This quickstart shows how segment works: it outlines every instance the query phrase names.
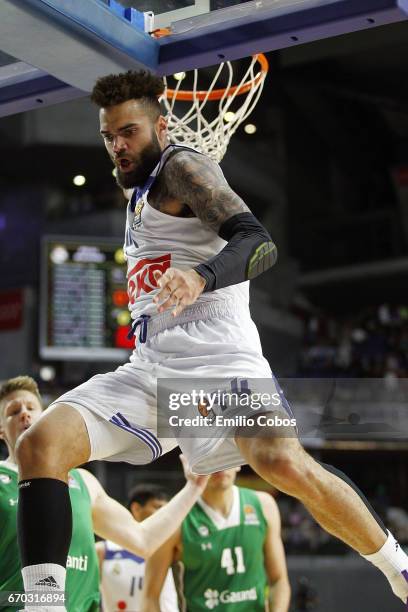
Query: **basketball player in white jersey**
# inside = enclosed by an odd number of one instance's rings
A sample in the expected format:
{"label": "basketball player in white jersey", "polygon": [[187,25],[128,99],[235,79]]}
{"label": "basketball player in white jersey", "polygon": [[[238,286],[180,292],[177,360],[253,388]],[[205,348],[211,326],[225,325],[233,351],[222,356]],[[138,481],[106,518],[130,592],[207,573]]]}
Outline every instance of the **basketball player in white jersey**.
{"label": "basketball player in white jersey", "polygon": [[[65,566],[71,531],[71,519],[67,480],[67,471],[91,459],[148,463],[175,446],[175,439],[157,437],[157,379],[224,379],[237,387],[237,380],[268,379],[270,392],[281,399],[279,407],[263,405],[261,412],[288,417],[290,410],[262,354],[258,332],[250,316],[248,301],[248,281],[271,267],[276,262],[276,249],[269,234],[227,183],[219,166],[205,155],[168,144],[167,125],[158,100],[164,89],[162,79],[141,71],[103,77],[95,85],[91,98],[100,108],[100,132],[122,188],[133,190],[127,209],[125,253],[127,259],[129,304],[136,343],[130,362],[110,373],[96,376],[58,399],[33,427],[23,434],[16,449],[20,473],[19,530],[25,590],[38,590],[42,580],[52,573],[62,588],[65,578]],[[369,507],[363,496],[343,475],[314,461],[304,450],[294,432],[262,427],[257,418],[260,430],[237,427],[232,438],[226,428],[213,428],[207,437],[179,437],[178,441],[194,472],[206,474],[247,463],[274,487],[301,500],[319,524],[375,564],[387,577],[395,594],[406,604],[408,596],[408,558]],[[36,532],[44,515],[52,529],[43,531],[39,548]],[[204,407],[190,404],[191,417]]]}
{"label": "basketball player in white jersey", "polygon": [[[141,611],[141,600],[145,571],[145,559],[133,554],[108,540],[98,541],[96,547],[99,560],[102,601],[103,612],[117,612],[121,610],[136,612]],[[142,483],[131,489],[128,498],[128,508],[136,521],[140,522],[151,516],[168,503],[169,497],[165,489],[158,485]],[[163,579],[163,587],[161,591],[159,604],[161,612],[178,612],[177,596],[171,568]]]}

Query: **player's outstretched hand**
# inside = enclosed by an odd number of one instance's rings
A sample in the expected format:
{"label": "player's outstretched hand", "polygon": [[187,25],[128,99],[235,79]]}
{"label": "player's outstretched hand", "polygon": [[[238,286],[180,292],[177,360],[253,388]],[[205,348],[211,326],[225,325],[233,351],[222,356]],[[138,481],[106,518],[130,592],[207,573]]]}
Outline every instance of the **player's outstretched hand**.
{"label": "player's outstretched hand", "polygon": [[186,457],[182,454],[180,454],[179,457],[183,467],[184,475],[187,481],[199,488],[203,491],[208,483],[209,476],[201,475],[194,474],[190,469]]}
{"label": "player's outstretched hand", "polygon": [[158,287],[159,291],[152,301],[157,305],[159,314],[160,313],[174,306],[172,314],[176,316],[181,313],[185,306],[193,304],[202,293],[206,283],[205,279],[192,269],[183,271],[175,268],[169,268],[164,274],[158,270],[153,273]]}

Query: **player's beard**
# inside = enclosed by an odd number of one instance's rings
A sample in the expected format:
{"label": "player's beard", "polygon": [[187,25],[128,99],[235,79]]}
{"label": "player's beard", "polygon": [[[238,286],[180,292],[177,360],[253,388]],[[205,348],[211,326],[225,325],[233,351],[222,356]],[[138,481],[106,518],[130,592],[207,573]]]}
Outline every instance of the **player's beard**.
{"label": "player's beard", "polygon": [[145,146],[138,156],[131,159],[135,166],[133,170],[128,172],[123,172],[117,167],[116,179],[117,183],[121,188],[126,189],[144,186],[149,176],[158,163],[159,163],[162,151],[155,131],[152,128],[152,138],[150,143]]}

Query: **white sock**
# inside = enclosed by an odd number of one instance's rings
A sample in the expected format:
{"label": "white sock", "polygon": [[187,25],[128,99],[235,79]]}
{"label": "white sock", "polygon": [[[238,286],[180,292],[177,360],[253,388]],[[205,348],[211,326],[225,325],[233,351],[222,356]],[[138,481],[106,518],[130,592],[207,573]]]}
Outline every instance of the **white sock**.
{"label": "white sock", "polygon": [[[50,563],[27,566],[22,569],[22,574],[25,592],[58,593],[63,593],[65,590],[66,568],[61,565]],[[28,612],[63,612],[66,606],[55,606],[38,602],[37,604],[33,604],[25,603],[25,609]]]}
{"label": "white sock", "polygon": [[390,532],[388,530],[388,538],[380,550],[376,553],[368,555],[360,555],[364,558],[369,561],[379,569],[387,578],[395,595],[401,599],[406,604],[408,600],[408,557]]}

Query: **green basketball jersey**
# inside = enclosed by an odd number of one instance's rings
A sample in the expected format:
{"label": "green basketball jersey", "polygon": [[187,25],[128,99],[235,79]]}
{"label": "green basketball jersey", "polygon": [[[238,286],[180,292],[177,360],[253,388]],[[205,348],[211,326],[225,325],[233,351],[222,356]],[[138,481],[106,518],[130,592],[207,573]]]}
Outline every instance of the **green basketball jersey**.
{"label": "green basketball jersey", "polygon": [[264,545],[267,529],[267,523],[257,494],[251,490],[234,487],[234,500],[230,516],[225,520],[200,500],[195,505],[182,524],[182,584],[180,589],[184,600],[184,611],[195,612],[212,610],[222,612],[251,612],[264,611],[267,580],[264,564]]}
{"label": "green basketball jersey", "polygon": [[[99,610],[100,606],[98,561],[95,549],[89,492],[78,470],[71,470],[69,474],[69,491],[71,500],[73,516],[73,531],[67,566],[66,589],[68,596],[67,612],[93,612]],[[18,472],[16,467],[7,462],[0,462],[0,591],[24,591],[21,573],[21,565],[17,539]],[[17,607],[1,608],[6,612],[15,612]]]}

